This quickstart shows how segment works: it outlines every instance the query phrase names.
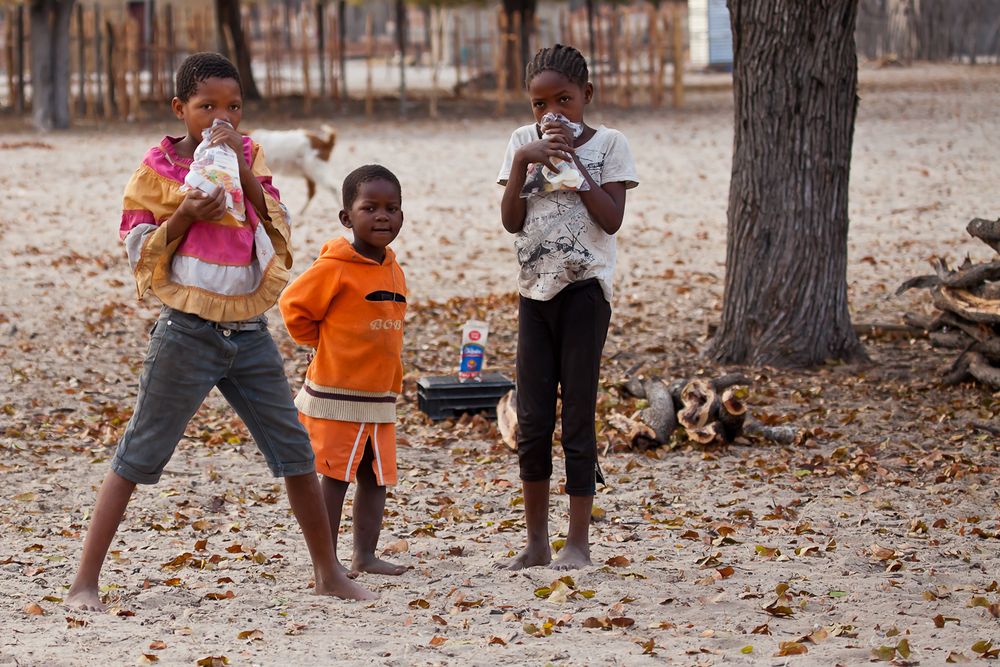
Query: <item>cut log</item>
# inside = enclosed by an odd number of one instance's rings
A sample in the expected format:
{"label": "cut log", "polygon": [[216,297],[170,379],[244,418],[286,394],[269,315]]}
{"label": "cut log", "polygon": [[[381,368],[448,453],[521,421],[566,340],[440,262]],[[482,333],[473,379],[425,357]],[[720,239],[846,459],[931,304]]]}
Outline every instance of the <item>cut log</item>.
{"label": "cut log", "polygon": [[687,383],[681,393],[683,407],[677,414],[678,421],[686,430],[698,429],[709,423],[713,405],[717,399],[717,395],[708,382],[702,379],[694,379]]}
{"label": "cut log", "polygon": [[981,240],[996,251],[1000,253],[1000,220],[994,221],[979,218],[975,218],[967,225],[967,232],[972,236]]}
{"label": "cut log", "polygon": [[968,262],[954,272],[950,270],[945,260],[936,257],[932,262],[937,275],[927,275],[917,276],[902,283],[895,293],[897,297],[910,289],[924,289],[944,286],[959,289],[969,289],[980,285],[985,282],[1000,280],[1000,261],[995,261],[984,264],[975,265]]}
{"label": "cut log", "polygon": [[742,433],[747,411],[747,407],[744,401],[748,394],[748,389],[737,385],[726,389],[721,396],[718,414],[718,421],[721,425],[724,439],[728,442],[732,442]]}
{"label": "cut log", "polygon": [[722,424],[716,420],[701,427],[686,429],[686,433],[688,438],[700,444],[710,444],[717,441],[724,441],[725,438]]}
{"label": "cut log", "polygon": [[904,316],[904,321],[909,325],[918,329],[922,329],[923,333],[921,337],[925,337],[928,332],[940,330],[945,325],[941,322],[944,313],[938,313],[933,316],[925,316],[907,312]]}
{"label": "cut log", "polygon": [[659,378],[651,378],[642,383],[645,395],[650,406],[641,411],[640,416],[641,421],[653,430],[655,441],[663,445],[669,440],[678,423],[674,404],[667,385]]}
{"label": "cut log", "polygon": [[1000,301],[1000,282],[987,282],[980,285],[970,288],[970,292],[983,299]]}
{"label": "cut log", "polygon": [[675,409],[678,411],[683,408],[683,404],[681,394],[688,381],[684,379],[678,379],[671,382],[668,386],[668,390],[674,401]]}
{"label": "cut log", "polygon": [[502,441],[512,450],[516,451],[519,430],[518,428],[516,406],[516,389],[512,389],[499,400],[497,407],[497,422]]}
{"label": "cut log", "polygon": [[969,425],[974,429],[995,435],[1000,437],[1000,422],[994,423],[978,421],[972,421]]}
{"label": "cut log", "polygon": [[946,384],[958,384],[971,377],[993,388],[1000,388],[1000,369],[990,365],[983,354],[972,349],[962,354],[942,381]]}
{"label": "cut log", "polygon": [[748,435],[753,436],[758,436],[779,444],[796,444],[802,436],[802,432],[797,428],[790,426],[768,426],[763,424],[755,419],[750,418],[745,421],[743,432]]}
{"label": "cut log", "polygon": [[916,326],[909,323],[904,324],[892,323],[858,323],[852,325],[854,332],[860,336],[865,336],[889,339],[926,337],[926,332],[923,326]]}
{"label": "cut log", "polygon": [[1000,369],[991,365],[982,353],[974,350],[967,353],[969,360],[969,372],[974,378],[987,385],[996,389],[1000,389]]}
{"label": "cut log", "polygon": [[899,286],[895,292],[895,296],[899,296],[911,289],[925,289],[937,287],[941,284],[940,278],[936,275],[922,275],[908,279]]}
{"label": "cut log", "polygon": [[959,315],[965,319],[975,322],[981,322],[993,324],[1000,324],[1000,302],[978,297],[966,290],[942,287],[933,291],[933,303],[939,309]]}
{"label": "cut log", "polygon": [[933,347],[945,349],[957,349],[964,350],[969,349],[977,342],[962,331],[951,331],[949,332],[934,332],[929,335],[930,342]]}
{"label": "cut log", "polygon": [[621,386],[625,391],[634,397],[642,399],[646,397],[645,390],[643,386],[643,378],[640,376],[632,376]]}
{"label": "cut log", "polygon": [[711,386],[716,393],[721,393],[727,388],[738,385],[749,386],[752,382],[752,378],[742,373],[730,373],[711,381]]}
{"label": "cut log", "polygon": [[976,345],[970,348],[981,353],[992,361],[1000,361],[1000,336],[995,332],[994,327],[987,324],[967,322],[950,313],[944,313],[940,319],[944,325],[958,329],[976,341]]}
{"label": "cut log", "polygon": [[983,264],[973,264],[967,259],[963,266],[954,271],[949,271],[944,260],[937,258],[933,262],[942,286],[960,289],[966,289],[974,287],[986,282],[1000,279],[1000,261],[995,261]]}

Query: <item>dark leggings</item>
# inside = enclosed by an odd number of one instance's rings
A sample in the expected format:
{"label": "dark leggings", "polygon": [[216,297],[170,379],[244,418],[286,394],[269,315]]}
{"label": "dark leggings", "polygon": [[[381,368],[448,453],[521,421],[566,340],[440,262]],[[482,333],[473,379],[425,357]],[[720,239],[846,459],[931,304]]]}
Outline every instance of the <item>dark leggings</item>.
{"label": "dark leggings", "polygon": [[598,471],[595,425],[596,402],[601,356],[610,320],[611,310],[597,279],[570,284],[548,302],[519,297],[519,325],[516,367],[517,373],[518,454],[521,480],[531,482],[551,479],[552,471],[552,437],[555,425],[557,388],[561,387],[562,403],[562,445],[565,455],[567,495],[594,496]]}

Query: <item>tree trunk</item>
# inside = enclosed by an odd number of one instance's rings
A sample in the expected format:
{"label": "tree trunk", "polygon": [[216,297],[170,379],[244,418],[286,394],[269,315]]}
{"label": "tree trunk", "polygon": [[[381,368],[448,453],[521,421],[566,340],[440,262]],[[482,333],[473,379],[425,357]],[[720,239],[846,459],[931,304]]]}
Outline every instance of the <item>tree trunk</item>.
{"label": "tree trunk", "polygon": [[39,130],[65,129],[69,127],[70,59],[69,34],[74,0],[34,0],[30,5],[32,110],[34,123]]}
{"label": "tree trunk", "polygon": [[[503,0],[503,6],[507,19],[507,34],[504,41],[507,54],[506,62],[508,70],[507,81],[509,90],[520,90],[524,86],[525,67],[535,54],[531,49],[531,38],[534,32],[535,16],[537,0]],[[514,37],[515,30],[519,30],[516,41]],[[515,51],[519,43],[520,51]],[[515,14],[520,17],[515,21]]]}
{"label": "tree trunk", "polygon": [[346,24],[347,18],[346,0],[338,0],[337,12],[338,38],[338,57],[340,74],[341,98],[345,104],[348,99],[347,72],[346,46],[347,34]]}
{"label": "tree trunk", "polygon": [[407,29],[408,25],[406,4],[404,0],[396,0],[396,35],[400,58],[399,64],[400,74],[399,94],[400,98],[400,115],[404,116],[406,112],[406,55]]}
{"label": "tree trunk", "polygon": [[243,32],[240,5],[240,0],[215,0],[217,28],[220,38],[220,50],[237,66],[242,84],[244,99],[259,100],[261,97],[253,76],[250,51]]}
{"label": "tree trunk", "polygon": [[597,59],[596,48],[594,20],[595,16],[594,5],[594,0],[586,0],[586,9],[588,37],[589,60],[593,69],[596,69],[597,64],[596,59]]}
{"label": "tree trunk", "polygon": [[727,269],[722,320],[709,352],[719,362],[792,367],[814,366],[830,359],[861,360],[867,358],[851,325],[847,298],[848,182],[857,99],[857,65],[854,34],[857,6],[856,0],[815,0],[789,3],[781,0],[729,0],[734,54],[735,139],[728,212]]}

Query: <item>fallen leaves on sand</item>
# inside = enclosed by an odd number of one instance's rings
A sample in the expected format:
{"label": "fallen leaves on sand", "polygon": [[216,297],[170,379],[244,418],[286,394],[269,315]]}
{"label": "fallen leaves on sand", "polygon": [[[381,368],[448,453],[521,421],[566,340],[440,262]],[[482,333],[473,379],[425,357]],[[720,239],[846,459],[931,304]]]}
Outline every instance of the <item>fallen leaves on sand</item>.
{"label": "fallen leaves on sand", "polygon": [[400,539],[386,545],[383,551],[383,555],[395,555],[408,552],[409,548],[409,544],[406,540]]}
{"label": "fallen leaves on sand", "polygon": [[784,642],[780,642],[778,651],[773,655],[778,656],[788,656],[801,655],[808,652],[808,648],[800,642],[794,641],[786,641]]}
{"label": "fallen leaves on sand", "polygon": [[905,660],[910,656],[911,652],[908,640],[903,637],[896,645],[892,646],[883,645],[877,648],[872,649],[871,654],[873,660],[886,661],[891,661],[895,660],[897,656]]}
{"label": "fallen leaves on sand", "polygon": [[981,640],[974,643],[971,648],[972,652],[979,654],[981,659],[996,659],[1000,654],[1000,648],[993,648],[993,641]]}
{"label": "fallen leaves on sand", "polygon": [[543,586],[535,589],[534,593],[536,597],[547,599],[551,602],[560,603],[580,597],[587,599],[594,597],[596,591],[590,590],[578,590],[575,582],[571,576],[564,576],[554,581],[547,586]]}
{"label": "fallen leaves on sand", "polygon": [[229,658],[224,655],[220,656],[207,656],[198,660],[195,664],[199,667],[222,667],[231,664]]}

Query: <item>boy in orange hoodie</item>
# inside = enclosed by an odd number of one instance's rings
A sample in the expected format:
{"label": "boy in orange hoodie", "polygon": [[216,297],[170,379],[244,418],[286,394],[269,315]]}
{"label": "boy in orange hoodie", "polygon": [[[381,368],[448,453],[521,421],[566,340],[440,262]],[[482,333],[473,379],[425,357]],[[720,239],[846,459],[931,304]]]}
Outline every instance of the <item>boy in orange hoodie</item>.
{"label": "boy in orange hoodie", "polygon": [[344,209],[338,215],[343,226],[353,231],[353,243],[342,237],[326,242],[318,259],[286,289],[278,302],[288,331],[297,343],[316,348],[303,385],[295,400],[300,419],[309,432],[331,528],[335,557],[344,500],[350,481],[357,481],[354,502],[352,571],[399,575],[408,568],[375,557],[386,498],[386,486],[397,482],[395,435],[396,400],[401,390],[403,323],[406,307],[405,277],[388,245],[398,236],[403,220],[400,183],[393,173],[380,165],[367,165],[350,172],[343,184]]}

